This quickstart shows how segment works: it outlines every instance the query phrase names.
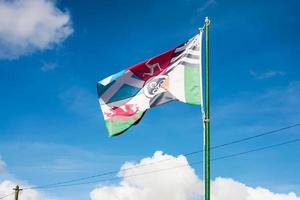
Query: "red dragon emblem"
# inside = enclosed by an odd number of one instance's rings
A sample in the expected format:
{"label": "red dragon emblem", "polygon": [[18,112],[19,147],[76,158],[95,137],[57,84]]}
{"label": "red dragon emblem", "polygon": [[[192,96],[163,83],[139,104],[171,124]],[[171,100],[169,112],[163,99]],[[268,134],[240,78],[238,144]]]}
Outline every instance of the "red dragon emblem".
{"label": "red dragon emblem", "polygon": [[124,106],[120,107],[112,107],[110,110],[110,112],[105,112],[105,115],[110,118],[118,116],[121,117],[127,117],[134,116],[139,110],[137,106],[133,104],[125,104]]}

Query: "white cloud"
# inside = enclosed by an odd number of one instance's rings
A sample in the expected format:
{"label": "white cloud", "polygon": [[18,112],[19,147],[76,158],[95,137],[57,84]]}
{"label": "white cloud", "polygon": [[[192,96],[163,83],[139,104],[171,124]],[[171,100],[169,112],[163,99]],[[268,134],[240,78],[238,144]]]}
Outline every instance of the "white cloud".
{"label": "white cloud", "polygon": [[[19,199],[24,200],[59,200],[59,198],[51,197],[48,196],[36,190],[32,189],[28,189],[20,191],[19,195]],[[17,187],[15,186],[17,185],[21,185],[24,187],[30,187],[30,185],[26,184],[21,183],[23,182],[17,181],[6,180],[2,182],[0,182],[0,197],[11,194],[13,192],[13,188]],[[12,199],[13,196],[9,196],[11,197],[4,198],[7,199]],[[21,187],[20,187],[21,189],[23,188]]]}
{"label": "white cloud", "polygon": [[0,175],[3,171],[4,173],[4,171],[6,167],[6,163],[1,159],[1,155],[0,158]]}
{"label": "white cloud", "polygon": [[41,68],[42,71],[46,72],[55,70],[58,66],[57,63],[49,63],[45,62],[45,64],[44,62]]}
{"label": "white cloud", "polygon": [[65,91],[60,94],[59,97],[62,102],[67,108],[70,111],[79,115],[83,117],[87,117],[91,119],[96,116],[97,117],[99,117],[99,110],[100,108],[98,104],[97,96],[96,94],[91,92],[85,88],[80,86],[72,86],[72,87]]}
{"label": "white cloud", "polygon": [[[1,196],[12,193],[14,188],[16,187],[17,183],[12,181],[7,180],[0,183],[0,192]],[[37,191],[33,190],[30,189],[20,193],[20,198],[22,198],[22,200],[40,200],[42,199],[40,194]],[[10,197],[11,199],[13,198],[11,197]]]}
{"label": "white cloud", "polygon": [[55,45],[58,44],[67,38],[73,31],[69,14],[60,10],[55,6],[54,1],[46,0],[15,0],[11,1],[1,0],[0,5],[0,59],[13,59],[37,51],[51,48]]}
{"label": "white cloud", "polygon": [[[227,97],[221,100],[215,107],[215,111],[213,116],[215,122],[222,122],[226,121],[226,124],[230,126],[234,123],[235,128],[235,132],[238,132],[237,127],[238,124],[241,124],[241,119],[247,122],[247,123],[253,131],[263,127],[256,127],[258,117],[263,117],[268,116],[268,120],[263,122],[264,128],[266,128],[266,122],[270,124],[274,129],[274,124],[275,120],[278,124],[290,124],[292,119],[299,119],[300,115],[299,111],[295,108],[299,107],[300,92],[300,81],[294,81],[285,86],[277,87],[265,90],[261,92],[247,92],[242,94],[238,94],[234,96]],[[230,120],[228,120],[228,115],[230,115]],[[254,109],[248,109],[250,108],[256,108]],[[246,130],[240,130],[242,132]],[[224,127],[221,128],[224,130]]]}
{"label": "white cloud", "polygon": [[[13,194],[12,193],[14,192],[13,188],[15,188],[17,184],[18,185],[19,185],[21,189],[24,188],[32,187],[32,185],[30,185],[27,183],[23,181],[17,180],[11,175],[7,176],[4,176],[6,180],[4,180],[0,181],[0,197],[2,197],[8,195],[6,199],[11,199],[13,198]],[[34,189],[28,189],[21,191],[19,194],[19,199],[26,200],[59,200],[58,198],[54,198],[44,194]],[[0,168],[2,162],[4,168],[6,165],[3,160],[0,160]]]}
{"label": "white cloud", "polygon": [[281,71],[272,70],[268,70],[268,71],[262,73],[258,73],[252,70],[250,70],[250,75],[254,77],[255,79],[262,80],[267,79],[278,76],[282,76],[286,74],[285,73]]}
{"label": "white cloud", "polygon": [[295,193],[282,194],[274,193],[267,189],[261,187],[253,188],[239,182],[232,180],[234,179],[222,178],[217,178],[212,184],[212,199],[219,200],[225,199],[238,200],[300,200],[300,199],[299,195],[298,198]]}
{"label": "white cloud", "polygon": [[202,12],[209,8],[211,6],[215,5],[216,4],[216,0],[209,0],[205,1],[205,2],[201,7],[197,9],[198,12]]}
{"label": "white cloud", "polygon": [[[118,185],[101,185],[94,189],[90,194],[91,200],[164,200],[168,199],[177,200],[193,200],[202,198],[202,181],[198,179],[192,167],[188,165],[188,162],[184,156],[180,156],[176,159],[172,156],[163,154],[159,151],[157,151],[152,158],[143,158],[140,163],[125,163],[121,169],[137,167],[133,170],[120,171],[119,175],[122,179]],[[261,187],[253,188],[229,178],[216,178],[216,180],[212,182],[212,199],[217,200],[229,199],[234,200],[300,200],[299,196],[297,197],[295,193],[281,194],[277,194],[272,192],[267,189]],[[176,169],[167,170],[156,173],[147,174],[147,172],[160,170],[174,168]],[[159,162],[159,160],[170,159],[169,161]],[[175,167],[184,165],[188,167],[175,168]],[[145,174],[140,176],[132,176],[136,174]],[[148,165],[144,167],[139,167],[141,165]]]}
{"label": "white cloud", "polygon": [[191,167],[178,168],[153,174],[148,174],[141,176],[125,178],[127,176],[131,176],[135,174],[147,173],[147,172],[180,166],[189,164],[184,156],[179,156],[175,161],[171,155],[164,155],[159,151],[154,154],[154,157],[142,159],[141,162],[136,164],[132,163],[125,163],[122,167],[122,169],[129,168],[137,166],[144,165],[162,160],[171,158],[172,160],[134,169],[135,170],[120,171],[119,176],[123,177],[122,180],[118,186],[101,186],[93,190],[90,194],[91,200],[114,200],[118,199],[123,200],[154,200],[164,200],[168,199],[177,200],[181,200],[192,199],[200,194],[201,183],[197,177],[194,171]]}

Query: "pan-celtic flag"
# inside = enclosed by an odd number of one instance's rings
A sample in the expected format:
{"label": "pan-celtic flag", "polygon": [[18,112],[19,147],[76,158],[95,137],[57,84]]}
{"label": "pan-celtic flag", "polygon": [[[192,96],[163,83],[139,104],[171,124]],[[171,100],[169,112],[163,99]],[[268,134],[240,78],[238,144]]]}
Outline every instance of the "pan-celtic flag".
{"label": "pan-celtic flag", "polygon": [[202,99],[201,46],[202,36],[202,32],[179,46],[147,60],[134,65],[97,83],[97,89],[99,97],[99,101],[104,117],[106,126],[111,137],[122,133],[132,126],[138,123],[147,109],[175,100],[178,100],[182,102],[197,105],[202,105]]}

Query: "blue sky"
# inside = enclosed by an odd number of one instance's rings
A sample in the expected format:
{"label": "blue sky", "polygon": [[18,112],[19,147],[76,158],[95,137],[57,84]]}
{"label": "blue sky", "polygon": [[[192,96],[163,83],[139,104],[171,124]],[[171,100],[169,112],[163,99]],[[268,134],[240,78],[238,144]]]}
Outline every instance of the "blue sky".
{"label": "blue sky", "polygon": [[[131,65],[176,46],[194,35],[203,24],[205,15],[211,18],[210,38],[211,42],[211,143],[215,145],[300,122],[299,101],[300,97],[299,58],[300,38],[300,15],[298,11],[299,2],[295,0],[284,1],[234,1],[212,0],[139,1],[135,0],[93,1],[58,1],[54,5],[71,18],[68,25],[71,31],[59,40],[39,49],[24,49],[29,53],[20,53],[16,56],[2,56],[0,63],[0,109],[0,154],[6,165],[6,173],[1,177],[23,180],[33,185],[37,185],[91,175],[118,168],[127,160],[135,161],[152,155],[157,149],[172,155],[198,150],[202,148],[202,133],[200,108],[176,102],[152,109],[148,112],[140,123],[119,137],[108,138],[97,100],[96,82]],[[300,195],[300,175],[298,171],[300,164],[300,144],[292,144],[241,157],[212,162],[212,177],[230,177],[254,187],[263,186],[273,191],[286,193],[292,191]],[[300,128],[288,129],[284,134],[270,136],[213,151],[212,158],[250,149],[299,137]],[[73,195],[74,187],[46,191],[47,194],[68,199],[88,199],[88,194],[95,185],[75,187],[79,192]],[[197,175],[202,178],[202,167],[196,166]],[[190,158],[191,160],[202,160],[201,154]],[[2,37],[0,44],[4,43]]]}

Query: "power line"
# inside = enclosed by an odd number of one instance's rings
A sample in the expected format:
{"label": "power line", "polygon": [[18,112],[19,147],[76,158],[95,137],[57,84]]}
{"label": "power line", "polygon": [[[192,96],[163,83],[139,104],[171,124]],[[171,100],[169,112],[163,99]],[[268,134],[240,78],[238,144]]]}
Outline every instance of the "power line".
{"label": "power line", "polygon": [[[119,170],[110,171],[99,174],[94,175],[85,177],[77,178],[65,181],[62,181],[54,183],[38,186],[23,188],[24,190],[29,189],[36,189],[54,186],[57,185],[61,185],[69,183],[81,181],[109,175],[119,173],[117,172],[122,172],[130,170],[147,166],[162,162],[165,162],[170,160],[177,159],[177,157],[171,157],[173,158],[169,158],[154,162],[140,165],[133,167],[123,169]],[[300,122],[295,124],[284,127],[276,129],[266,132],[262,133],[252,136],[243,138],[226,143],[214,146],[211,147],[212,150],[216,149],[235,144],[251,140],[257,138],[281,132],[285,130],[300,126]],[[203,150],[199,150],[191,152],[182,154],[184,156],[189,156],[203,152]]]}
{"label": "power line", "polygon": [[228,154],[230,155],[223,156],[213,159],[210,160],[213,161],[225,159],[238,156],[251,153],[261,151],[272,148],[285,145],[288,144],[299,142],[300,142],[300,138],[292,140],[291,140],[280,143],[275,144],[259,148],[246,151],[233,154]]}
{"label": "power line", "polygon": [[[197,165],[198,165],[204,162],[202,161],[197,161],[192,163],[183,165],[179,165],[179,166],[162,169],[145,172],[143,173],[135,174],[127,176],[119,177],[115,177],[107,179],[103,179],[99,180],[84,182],[69,184],[55,185],[43,188],[37,188],[40,189],[52,189],[57,188],[74,186],[83,185],[101,182],[107,182],[121,179],[122,178],[128,178],[150,174],[157,173],[161,172],[175,169],[185,167]],[[273,148],[293,143],[300,142],[300,138],[296,139],[295,139],[275,144],[262,147],[250,150],[244,151],[215,158],[211,159],[211,161],[223,160],[224,159],[235,157],[251,153],[262,151],[264,150]]]}
{"label": "power line", "polygon": [[211,147],[211,149],[215,149],[231,145],[243,142],[257,138],[262,137],[264,136],[273,134],[278,133],[285,130],[290,129],[295,127],[300,126],[300,123],[299,123],[292,125],[288,126],[273,130],[263,133],[248,137],[239,139],[237,140],[219,145]]}
{"label": "power line", "polygon": [[4,199],[8,197],[13,195],[14,193],[13,191],[12,193],[5,195],[1,197],[0,198],[0,199]]}
{"label": "power line", "polygon": [[[122,177],[116,177],[105,179],[96,180],[92,181],[76,183],[71,184],[57,185],[45,188],[38,188],[41,189],[50,189],[64,187],[74,186],[83,185],[94,183],[103,182],[107,182],[121,179],[122,178],[129,178],[139,176],[156,173],[166,171],[175,169],[190,166],[185,164],[186,165],[179,165],[179,166],[162,169],[150,171],[142,173],[136,174],[131,175]],[[200,164],[203,162],[201,161],[196,161],[198,162],[194,162],[191,164],[189,165],[195,165]]]}

